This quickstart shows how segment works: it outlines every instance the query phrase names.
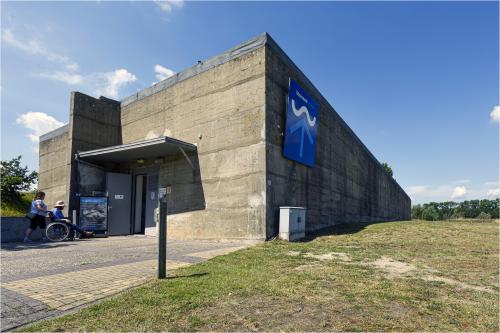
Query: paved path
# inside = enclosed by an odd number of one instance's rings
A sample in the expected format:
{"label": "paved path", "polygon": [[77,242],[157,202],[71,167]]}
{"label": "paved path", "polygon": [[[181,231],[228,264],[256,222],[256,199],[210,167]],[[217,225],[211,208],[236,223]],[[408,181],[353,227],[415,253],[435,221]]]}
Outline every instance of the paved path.
{"label": "paved path", "polygon": [[[157,265],[157,238],[141,236],[125,236],[57,243],[14,243],[2,244],[1,261],[1,331],[9,330],[32,321],[54,316],[91,304],[98,300],[112,295],[131,287],[137,286],[155,277]],[[187,265],[208,259],[218,255],[222,255],[252,244],[251,242],[177,241],[169,241],[167,252],[167,269],[171,270],[181,266]]]}

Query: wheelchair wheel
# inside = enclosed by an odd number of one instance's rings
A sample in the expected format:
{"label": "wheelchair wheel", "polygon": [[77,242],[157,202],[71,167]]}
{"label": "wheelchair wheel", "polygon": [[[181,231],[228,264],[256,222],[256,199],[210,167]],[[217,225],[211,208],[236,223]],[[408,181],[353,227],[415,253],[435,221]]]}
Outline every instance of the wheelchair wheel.
{"label": "wheelchair wheel", "polygon": [[49,240],[56,242],[62,241],[69,237],[70,231],[69,227],[64,223],[58,222],[53,222],[48,225],[46,229],[46,235]]}

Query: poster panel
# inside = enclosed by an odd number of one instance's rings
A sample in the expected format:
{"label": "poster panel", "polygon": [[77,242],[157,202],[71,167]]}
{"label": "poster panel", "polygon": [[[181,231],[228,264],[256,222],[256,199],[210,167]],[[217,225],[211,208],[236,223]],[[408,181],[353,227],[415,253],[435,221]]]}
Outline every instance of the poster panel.
{"label": "poster panel", "polygon": [[107,214],[108,210],[108,197],[80,197],[80,204],[79,225],[83,230],[88,231],[102,231],[106,232],[108,227],[108,218]]}

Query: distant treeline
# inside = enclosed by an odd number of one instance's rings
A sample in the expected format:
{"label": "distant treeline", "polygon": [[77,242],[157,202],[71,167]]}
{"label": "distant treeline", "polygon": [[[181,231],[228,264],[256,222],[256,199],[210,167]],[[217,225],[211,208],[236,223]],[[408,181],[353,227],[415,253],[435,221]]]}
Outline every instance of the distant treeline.
{"label": "distant treeline", "polygon": [[432,202],[420,205],[420,204],[412,206],[412,219],[437,220],[468,218],[486,219],[499,218],[500,201],[498,198],[494,200],[489,200],[485,199],[481,200],[474,200],[459,202],[448,201],[446,202]]}

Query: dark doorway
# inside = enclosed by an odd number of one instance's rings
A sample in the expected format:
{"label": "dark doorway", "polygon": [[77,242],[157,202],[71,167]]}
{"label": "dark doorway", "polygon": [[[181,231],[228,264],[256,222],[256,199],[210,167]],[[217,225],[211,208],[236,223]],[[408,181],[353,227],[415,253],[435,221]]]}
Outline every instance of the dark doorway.
{"label": "dark doorway", "polygon": [[135,176],[134,197],[134,217],[133,232],[131,233],[138,234],[144,234],[145,230],[145,220],[146,204],[147,182],[147,176],[142,174]]}

